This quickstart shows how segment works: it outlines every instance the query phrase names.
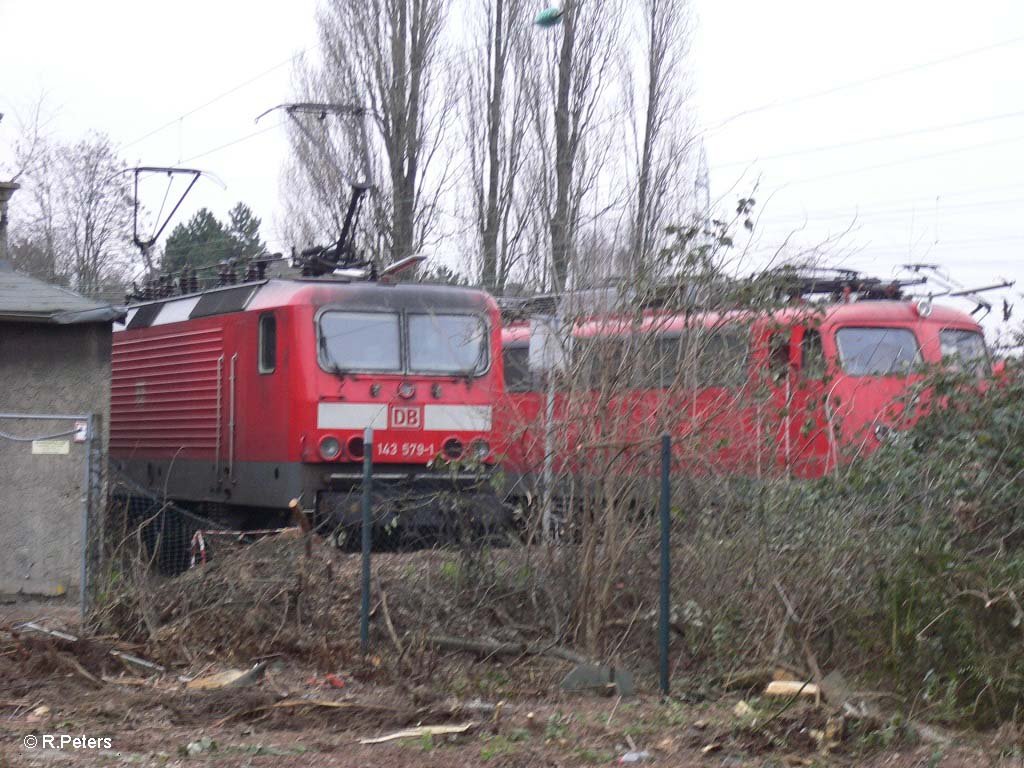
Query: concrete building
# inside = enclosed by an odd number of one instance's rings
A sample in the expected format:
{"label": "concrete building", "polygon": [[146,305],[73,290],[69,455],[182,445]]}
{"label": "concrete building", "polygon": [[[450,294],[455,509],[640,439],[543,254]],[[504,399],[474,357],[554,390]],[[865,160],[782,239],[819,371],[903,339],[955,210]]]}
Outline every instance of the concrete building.
{"label": "concrete building", "polygon": [[0,495],[0,593],[55,595],[78,593],[85,571],[87,543],[83,528],[92,527],[94,535],[102,517],[104,468],[110,395],[110,363],[112,323],[123,315],[119,309],[18,273],[0,259]]}

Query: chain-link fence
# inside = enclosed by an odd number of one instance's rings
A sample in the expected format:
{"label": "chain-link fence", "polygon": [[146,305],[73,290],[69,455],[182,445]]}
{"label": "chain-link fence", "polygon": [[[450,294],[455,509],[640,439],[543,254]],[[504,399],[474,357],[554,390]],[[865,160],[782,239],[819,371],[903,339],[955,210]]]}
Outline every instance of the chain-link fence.
{"label": "chain-link fence", "polygon": [[228,532],[226,526],[207,518],[139,486],[120,474],[112,474],[107,525],[103,548],[114,567],[126,558],[135,558],[147,564],[158,573],[165,575],[176,575],[196,564],[204,562],[210,557],[214,541],[223,540]]}

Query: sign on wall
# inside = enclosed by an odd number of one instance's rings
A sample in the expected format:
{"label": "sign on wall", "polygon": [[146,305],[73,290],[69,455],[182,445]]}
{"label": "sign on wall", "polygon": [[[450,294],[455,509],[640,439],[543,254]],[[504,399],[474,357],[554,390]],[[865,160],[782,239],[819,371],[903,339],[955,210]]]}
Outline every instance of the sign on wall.
{"label": "sign on wall", "polygon": [[65,455],[69,454],[70,448],[70,440],[44,439],[42,440],[34,440],[31,444],[31,452],[35,455]]}

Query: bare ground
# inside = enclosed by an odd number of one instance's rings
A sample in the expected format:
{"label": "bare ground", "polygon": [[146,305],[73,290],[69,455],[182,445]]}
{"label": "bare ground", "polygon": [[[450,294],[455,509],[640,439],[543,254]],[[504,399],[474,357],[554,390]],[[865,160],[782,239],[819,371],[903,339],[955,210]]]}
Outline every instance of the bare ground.
{"label": "bare ground", "polygon": [[[862,733],[849,721],[831,747],[821,745],[820,734],[828,728],[829,708],[808,703],[793,706],[777,715],[784,703],[746,699],[755,709],[755,717],[738,718],[733,711],[740,694],[702,702],[663,701],[648,692],[629,699],[560,694],[556,681],[571,666],[566,662],[536,659],[513,668],[494,660],[481,662],[463,654],[445,660],[464,675],[464,696],[443,695],[426,687],[386,680],[372,664],[334,671],[335,684],[326,683],[324,671],[285,661],[272,662],[260,682],[246,688],[191,692],[171,674],[145,678],[107,665],[101,643],[72,653],[67,646],[8,628],[0,638],[0,765],[151,766],[370,766],[577,766],[614,764],[627,751],[649,752],[642,764],[674,766],[765,766],[844,765],[891,767],[1020,765],[1006,735],[950,734],[947,743],[916,743],[878,731]],[[359,739],[376,737],[414,726],[475,723],[465,735],[410,738],[382,744],[361,745]],[[63,735],[111,739],[109,749],[25,747],[25,738]],[[223,667],[213,661],[177,673],[206,675]],[[32,617],[21,609],[19,619]]]}
{"label": "bare ground", "polygon": [[[423,605],[429,601],[438,628],[468,638],[512,639],[503,633],[516,618],[506,614],[484,626],[492,609],[458,601],[464,589],[447,577],[423,581],[422,574],[446,572],[436,553],[394,554],[379,558],[375,584],[392,595],[387,629],[383,604],[375,605],[372,655],[359,656],[355,584],[358,562],[318,548],[311,555],[302,540],[284,540],[253,546],[177,579],[160,581],[130,599],[114,598],[104,624],[85,632],[77,626],[77,606],[52,602],[3,605],[0,617],[0,766],[321,766],[579,766],[616,764],[626,752],[647,752],[640,766],[837,766],[1023,766],[1020,733],[1008,727],[998,734],[906,729],[895,720],[867,722],[846,716],[827,702],[758,699],[759,687],[729,693],[696,678],[675,683],[683,697],[664,702],[655,694],[649,670],[638,670],[639,695],[632,698],[564,694],[558,684],[573,664],[551,656],[444,653],[425,645],[410,628],[423,621]],[[189,690],[184,681],[232,668],[245,669],[263,657],[267,669],[251,686],[206,691]],[[413,737],[372,745],[359,741],[422,725],[461,726],[471,724],[464,734]],[[110,748],[43,748],[44,736],[110,739]],[[32,619],[84,636],[72,644],[17,628]],[[110,655],[110,649],[126,651],[169,666],[167,674],[149,674]],[[745,715],[735,714],[740,700],[752,709]]]}

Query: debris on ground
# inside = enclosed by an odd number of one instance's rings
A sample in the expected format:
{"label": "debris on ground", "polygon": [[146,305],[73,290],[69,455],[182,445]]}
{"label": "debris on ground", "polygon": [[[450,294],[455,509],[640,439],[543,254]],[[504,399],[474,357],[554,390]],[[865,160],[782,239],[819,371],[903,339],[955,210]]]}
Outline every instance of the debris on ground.
{"label": "debris on ground", "polygon": [[195,741],[189,742],[183,750],[186,756],[192,757],[209,752],[216,751],[217,745],[215,741],[208,736],[205,736]]}
{"label": "debris on ground", "polygon": [[478,724],[474,722],[470,722],[460,725],[421,726],[392,733],[381,737],[360,739],[359,743],[365,745],[379,744],[401,739],[418,738],[448,735],[457,735],[466,733]]}
{"label": "debris on ground", "polygon": [[733,712],[737,718],[747,718],[754,715],[754,710],[745,700],[741,700],[734,705]]}
{"label": "debris on ground", "polygon": [[261,662],[247,670],[241,670],[233,669],[194,679],[185,684],[188,690],[217,690],[227,688],[240,688],[255,684],[262,676],[269,662]]}
{"label": "debris on ground", "polygon": [[627,752],[621,756],[618,761],[621,764],[630,764],[643,762],[651,759],[653,756],[649,751],[644,750],[642,751],[631,751]]}
{"label": "debris on ground", "polygon": [[775,680],[769,683],[763,691],[763,695],[773,697],[792,697],[799,696],[813,698],[817,699],[821,692],[819,686],[809,682]]}
{"label": "debris on ground", "polygon": [[587,663],[577,665],[561,680],[560,689],[568,693],[596,693],[602,695],[616,695],[624,697],[629,697],[635,695],[635,686],[632,674],[628,670],[621,668],[596,665]]}
{"label": "debris on ground", "polygon": [[797,680],[800,676],[792,668],[780,665],[773,665],[733,671],[720,680],[722,688],[727,691],[736,691],[762,689],[772,681],[783,680]]}
{"label": "debris on ground", "polygon": [[210,765],[236,766],[258,755],[311,755],[286,764],[352,765],[373,763],[444,768],[457,764],[582,766],[591,764],[802,765],[868,755],[860,764],[878,768],[881,743],[951,752],[957,743],[936,728],[882,714],[878,693],[855,693],[838,672],[823,676],[814,664],[797,670],[779,664],[742,670],[726,680],[716,676],[710,691],[733,690],[738,694],[686,696],[666,702],[654,695],[653,670],[637,655],[625,659],[642,676],[639,696],[630,670],[619,664],[597,664],[556,643],[550,626],[538,621],[528,607],[468,600],[465,578],[447,567],[453,556],[439,551],[376,556],[371,621],[372,654],[358,652],[359,559],[307,539],[281,538],[222,552],[215,560],[173,579],[152,579],[87,631],[48,618],[0,630],[0,735],[13,742],[51,722],[79,730],[111,728],[126,759],[111,765],[143,764],[170,743],[184,757]]}
{"label": "debris on ground", "polygon": [[316,675],[311,676],[306,680],[306,684],[311,687],[324,688],[342,689],[346,687],[345,681],[339,676],[333,673],[328,673],[321,678]]}

